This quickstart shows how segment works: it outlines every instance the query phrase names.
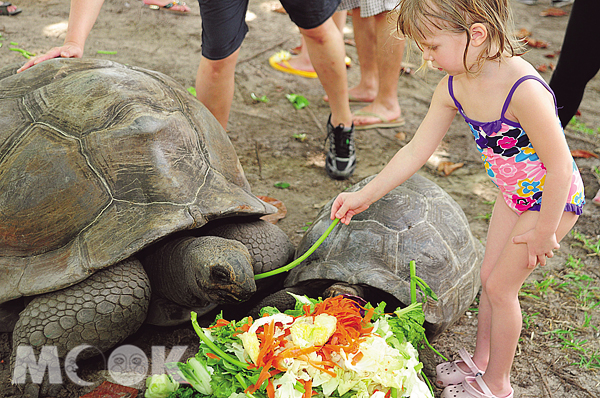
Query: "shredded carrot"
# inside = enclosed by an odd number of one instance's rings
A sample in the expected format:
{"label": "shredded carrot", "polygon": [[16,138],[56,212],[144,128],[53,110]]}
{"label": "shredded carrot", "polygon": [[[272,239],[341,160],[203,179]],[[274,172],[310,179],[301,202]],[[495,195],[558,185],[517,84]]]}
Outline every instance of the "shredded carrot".
{"label": "shredded carrot", "polygon": [[249,386],[246,391],[252,393],[259,389],[264,382],[265,380],[269,379],[270,375],[268,371],[272,364],[268,363],[262,369],[256,384]]}
{"label": "shredded carrot", "polygon": [[364,354],[363,353],[359,351],[353,358],[351,362],[353,364],[351,365],[355,365],[363,358]]}
{"label": "shredded carrot", "polygon": [[304,385],[305,391],[303,397],[304,398],[311,398],[312,396],[312,380],[308,380],[304,382]]}
{"label": "shredded carrot", "polygon": [[215,325],[209,327],[209,329],[215,328],[216,327],[220,327],[228,325],[231,322],[224,319],[218,319],[215,324]]}
{"label": "shredded carrot", "polygon": [[[353,365],[358,363],[364,355],[359,351],[360,343],[372,333],[373,327],[370,323],[374,313],[373,307],[367,310],[352,300],[339,295],[316,304],[311,314],[311,305],[303,305],[304,316],[310,316],[315,317],[321,314],[326,314],[337,317],[336,330],[324,346],[313,346],[305,348],[294,347],[284,348],[289,341],[290,328],[286,328],[282,334],[275,337],[276,326],[274,321],[259,327],[256,334],[260,342],[257,364],[249,364],[249,368],[261,370],[256,384],[248,387],[245,391],[251,393],[259,389],[267,379],[267,392],[268,398],[274,398],[275,392],[271,377],[288,369],[284,364],[286,358],[300,359],[310,363],[312,367],[330,375],[336,377],[335,367],[340,365],[332,361],[331,353],[343,351],[347,354],[355,354],[352,360]],[[305,391],[302,398],[311,398],[315,393],[312,389],[312,380],[306,381],[298,380],[304,385]],[[237,328],[235,332],[247,332],[252,322],[251,317],[248,323]],[[315,352],[324,360],[318,361],[310,359],[309,354]],[[360,315],[362,310],[365,316]],[[389,390],[386,397],[390,396]]]}
{"label": "shredded carrot", "polygon": [[391,387],[386,394],[385,397],[386,398],[390,398],[391,394]]}
{"label": "shredded carrot", "polygon": [[369,323],[370,322],[372,317],[374,314],[374,308],[370,308],[365,315],[363,322],[365,323]]}
{"label": "shredded carrot", "polygon": [[218,360],[221,358],[216,355],[209,352],[209,353],[206,354],[207,357],[212,359],[216,359]]}
{"label": "shredded carrot", "polygon": [[275,394],[275,391],[273,383],[271,378],[268,379],[268,383],[266,389],[266,390],[268,397],[269,398],[274,398]]}

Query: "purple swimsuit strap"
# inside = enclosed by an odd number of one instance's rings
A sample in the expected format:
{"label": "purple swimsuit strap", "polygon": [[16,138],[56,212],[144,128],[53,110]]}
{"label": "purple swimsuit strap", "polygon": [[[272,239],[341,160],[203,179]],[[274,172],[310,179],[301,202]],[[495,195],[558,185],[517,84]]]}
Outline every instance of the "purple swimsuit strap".
{"label": "purple swimsuit strap", "polygon": [[[555,95],[552,90],[545,81],[537,76],[533,75],[525,75],[516,81],[511,88],[505,100],[502,110],[501,115],[503,119],[506,112],[511,101],[513,95],[515,91],[521,83],[527,80],[532,79],[536,80],[539,82],[552,94],[554,101],[556,112],[557,110],[557,105]],[[448,79],[448,87],[449,93],[460,113],[464,115],[464,113],[461,104],[457,100],[454,95],[453,88],[453,76],[450,75]]]}

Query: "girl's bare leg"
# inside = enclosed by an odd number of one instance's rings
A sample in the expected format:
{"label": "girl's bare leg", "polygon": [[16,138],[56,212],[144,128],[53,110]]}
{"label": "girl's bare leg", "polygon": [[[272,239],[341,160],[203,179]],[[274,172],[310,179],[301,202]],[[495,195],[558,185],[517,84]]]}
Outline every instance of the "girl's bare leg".
{"label": "girl's bare leg", "polygon": [[[488,241],[487,246],[496,244],[503,245],[502,251],[485,282],[484,286],[490,311],[489,328],[489,361],[483,379],[496,396],[503,397],[510,393],[510,372],[522,325],[522,318],[518,295],[520,288],[533,269],[527,267],[528,259],[528,249],[526,244],[513,244],[512,238],[535,228],[540,213],[535,211],[528,211],[519,216],[515,224],[512,218],[508,217],[508,206],[502,201],[497,201],[495,208],[497,215],[493,234],[506,235],[506,230],[514,225],[507,240],[498,242]],[[578,216],[571,212],[564,212],[556,233],[557,240],[561,240],[575,224]],[[481,343],[485,346],[485,338],[483,334]]]}
{"label": "girl's bare leg", "polygon": [[[486,243],[486,248],[480,274],[482,287],[477,318],[478,322],[477,331],[476,348],[472,358],[479,369],[485,370],[489,361],[490,343],[491,308],[485,286],[488,278],[498,260],[507,241],[518,219],[518,215],[507,206],[501,194],[498,194],[490,221]],[[465,365],[463,370],[468,371],[469,369]]]}

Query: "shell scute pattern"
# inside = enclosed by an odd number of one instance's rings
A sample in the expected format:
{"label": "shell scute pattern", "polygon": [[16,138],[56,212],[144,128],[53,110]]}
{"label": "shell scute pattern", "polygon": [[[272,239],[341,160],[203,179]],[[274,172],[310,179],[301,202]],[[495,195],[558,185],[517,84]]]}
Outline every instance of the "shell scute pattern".
{"label": "shell scute pattern", "polygon": [[[416,261],[417,273],[437,294],[439,302],[428,300],[424,306],[429,335],[435,337],[461,316],[471,304],[480,287],[479,270],[483,257],[483,246],[471,233],[465,214],[457,203],[436,184],[419,175],[415,175],[372,205],[365,211],[356,215],[348,226],[344,225],[335,228],[319,248],[303,263],[291,271],[285,282],[285,286],[292,287],[323,280],[368,286],[389,294],[405,305],[410,304],[410,261]],[[329,217],[332,201],[323,207],[297,248],[296,256],[303,254],[323,233],[331,223]],[[369,181],[372,177],[355,184],[350,190],[358,190]]]}

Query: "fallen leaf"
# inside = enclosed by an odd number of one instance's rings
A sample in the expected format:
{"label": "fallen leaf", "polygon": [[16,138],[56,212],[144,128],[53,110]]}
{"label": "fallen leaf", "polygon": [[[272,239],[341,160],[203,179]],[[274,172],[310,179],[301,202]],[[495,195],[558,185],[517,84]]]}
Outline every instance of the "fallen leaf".
{"label": "fallen leaf", "polygon": [[398,140],[403,141],[406,139],[406,133],[402,132],[398,132],[395,136]]}
{"label": "fallen leaf", "polygon": [[588,158],[592,157],[596,158],[600,157],[596,154],[586,150],[582,150],[576,149],[577,150],[572,150],[570,151],[572,156],[574,157],[583,158]]}
{"label": "fallen leaf", "polygon": [[128,398],[136,398],[138,393],[137,389],[116,384],[106,381],[105,381],[97,387],[92,391],[82,396],[81,398],[115,398],[119,397]]}
{"label": "fallen leaf", "polygon": [[284,7],[279,4],[278,4],[274,6],[273,7],[271,10],[273,12],[284,14],[287,14],[287,12],[284,8]]}
{"label": "fallen leaf", "polygon": [[265,196],[256,196],[261,200],[274,206],[279,210],[276,213],[263,216],[262,219],[273,224],[276,224],[278,220],[284,218],[287,214],[287,209],[283,202],[277,199],[271,197]]}
{"label": "fallen leaf", "polygon": [[540,16],[547,17],[545,16],[555,17],[568,15],[568,14],[565,10],[557,8],[552,7],[545,10],[540,13]]}
{"label": "fallen leaf", "polygon": [[464,163],[455,163],[447,161],[445,162],[441,162],[438,166],[438,171],[443,172],[445,176],[449,175],[454,171],[464,166]]}
{"label": "fallen leaf", "polygon": [[545,54],[545,57],[548,58],[554,58],[560,55],[560,50],[556,50],[551,53]]}
{"label": "fallen leaf", "polygon": [[518,39],[523,39],[531,35],[531,32],[525,28],[522,28],[516,32],[515,35]]}
{"label": "fallen leaf", "polygon": [[536,66],[536,70],[539,72],[543,72],[542,73],[547,71],[548,69],[548,65],[544,64],[543,64]]}
{"label": "fallen leaf", "polygon": [[321,154],[309,155],[307,160],[306,165],[318,168],[324,168],[325,166],[325,158],[324,154],[320,153]]}
{"label": "fallen leaf", "polygon": [[531,47],[536,48],[547,48],[549,45],[549,43],[544,41],[535,39],[530,37],[525,37],[524,39],[525,43]]}

